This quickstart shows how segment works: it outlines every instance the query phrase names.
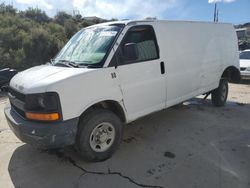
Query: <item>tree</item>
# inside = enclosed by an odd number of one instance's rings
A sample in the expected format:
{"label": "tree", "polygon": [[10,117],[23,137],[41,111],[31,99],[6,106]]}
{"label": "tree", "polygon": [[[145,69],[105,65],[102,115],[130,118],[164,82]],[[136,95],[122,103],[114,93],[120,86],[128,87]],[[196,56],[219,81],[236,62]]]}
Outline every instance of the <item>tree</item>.
{"label": "tree", "polygon": [[67,38],[71,38],[79,29],[77,25],[72,19],[69,19],[65,21],[64,25],[65,31]]}
{"label": "tree", "polygon": [[23,15],[25,17],[35,21],[39,23],[47,23],[51,20],[50,19],[46,14],[45,12],[37,8],[29,8],[25,11],[20,13],[22,14],[20,15]]}
{"label": "tree", "polygon": [[80,14],[72,16],[64,12],[58,12],[54,19],[49,18],[45,12],[36,8],[29,8],[25,11],[18,12],[12,5],[5,5],[3,2],[0,6],[0,69],[7,67],[14,68],[21,70],[27,69],[27,68],[45,63],[55,56],[68,40],[74,34],[80,29],[97,23],[108,21],[98,18],[91,20],[84,20]]}
{"label": "tree", "polygon": [[79,22],[83,21],[82,20],[82,16],[79,14],[77,14],[73,16],[74,21]]}
{"label": "tree", "polygon": [[61,11],[57,13],[54,19],[55,23],[57,23],[63,26],[65,22],[67,19],[71,19],[72,17],[72,16],[63,11]]}
{"label": "tree", "polygon": [[7,14],[7,13],[15,15],[17,11],[12,5],[5,5],[5,3],[1,3],[0,6],[0,14]]}

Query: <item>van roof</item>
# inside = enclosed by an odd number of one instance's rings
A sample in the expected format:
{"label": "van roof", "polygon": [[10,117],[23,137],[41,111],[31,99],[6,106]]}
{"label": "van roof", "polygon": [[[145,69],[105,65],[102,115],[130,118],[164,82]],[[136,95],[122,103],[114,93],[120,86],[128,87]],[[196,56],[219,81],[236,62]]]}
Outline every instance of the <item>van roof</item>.
{"label": "van roof", "polygon": [[142,23],[159,22],[171,22],[182,23],[180,22],[189,23],[195,23],[212,24],[226,24],[233,25],[229,23],[218,23],[203,21],[192,21],[176,20],[157,20],[146,19],[142,20],[126,20],[118,21],[106,22],[94,25],[92,26],[101,25],[105,26],[106,25],[117,24],[132,25],[138,23]]}

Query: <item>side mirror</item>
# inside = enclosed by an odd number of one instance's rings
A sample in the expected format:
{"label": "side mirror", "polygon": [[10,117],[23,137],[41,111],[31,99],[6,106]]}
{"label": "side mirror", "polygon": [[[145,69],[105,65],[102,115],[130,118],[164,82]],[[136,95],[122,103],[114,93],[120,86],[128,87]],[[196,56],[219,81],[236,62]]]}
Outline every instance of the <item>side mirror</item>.
{"label": "side mirror", "polygon": [[133,61],[138,59],[138,51],[136,43],[128,43],[124,45],[124,55],[125,61]]}

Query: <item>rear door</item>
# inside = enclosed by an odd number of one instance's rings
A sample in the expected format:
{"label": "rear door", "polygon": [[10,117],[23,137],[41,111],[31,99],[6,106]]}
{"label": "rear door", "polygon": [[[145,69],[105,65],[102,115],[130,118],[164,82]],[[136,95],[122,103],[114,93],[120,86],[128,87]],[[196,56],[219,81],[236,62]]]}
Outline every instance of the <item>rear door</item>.
{"label": "rear door", "polygon": [[[116,56],[119,65],[117,69],[117,73],[123,95],[124,102],[127,112],[129,120],[133,120],[137,118],[152,112],[165,108],[166,92],[166,80],[165,75],[164,64],[161,60],[159,56],[159,51],[157,42],[154,30],[151,25],[139,25],[135,26],[132,26],[127,32],[117,51]],[[138,58],[133,61],[126,61],[123,54],[124,50],[124,46],[129,43],[135,43],[137,47],[138,54]]]}

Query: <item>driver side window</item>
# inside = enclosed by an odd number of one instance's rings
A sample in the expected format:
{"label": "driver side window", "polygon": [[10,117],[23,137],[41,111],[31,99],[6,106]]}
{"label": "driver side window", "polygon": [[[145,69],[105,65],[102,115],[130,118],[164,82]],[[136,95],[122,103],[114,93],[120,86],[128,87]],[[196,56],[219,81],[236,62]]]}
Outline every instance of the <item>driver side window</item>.
{"label": "driver side window", "polygon": [[[123,63],[121,64],[128,64],[146,61],[157,59],[159,58],[159,54],[155,35],[154,31],[152,26],[146,25],[148,26],[142,25],[144,26],[135,26],[129,29],[122,43],[121,47],[121,51],[123,58]],[[131,44],[129,43],[133,43],[136,45],[137,53],[137,58],[136,60],[130,61],[125,60],[124,55],[124,48],[126,44]]]}

